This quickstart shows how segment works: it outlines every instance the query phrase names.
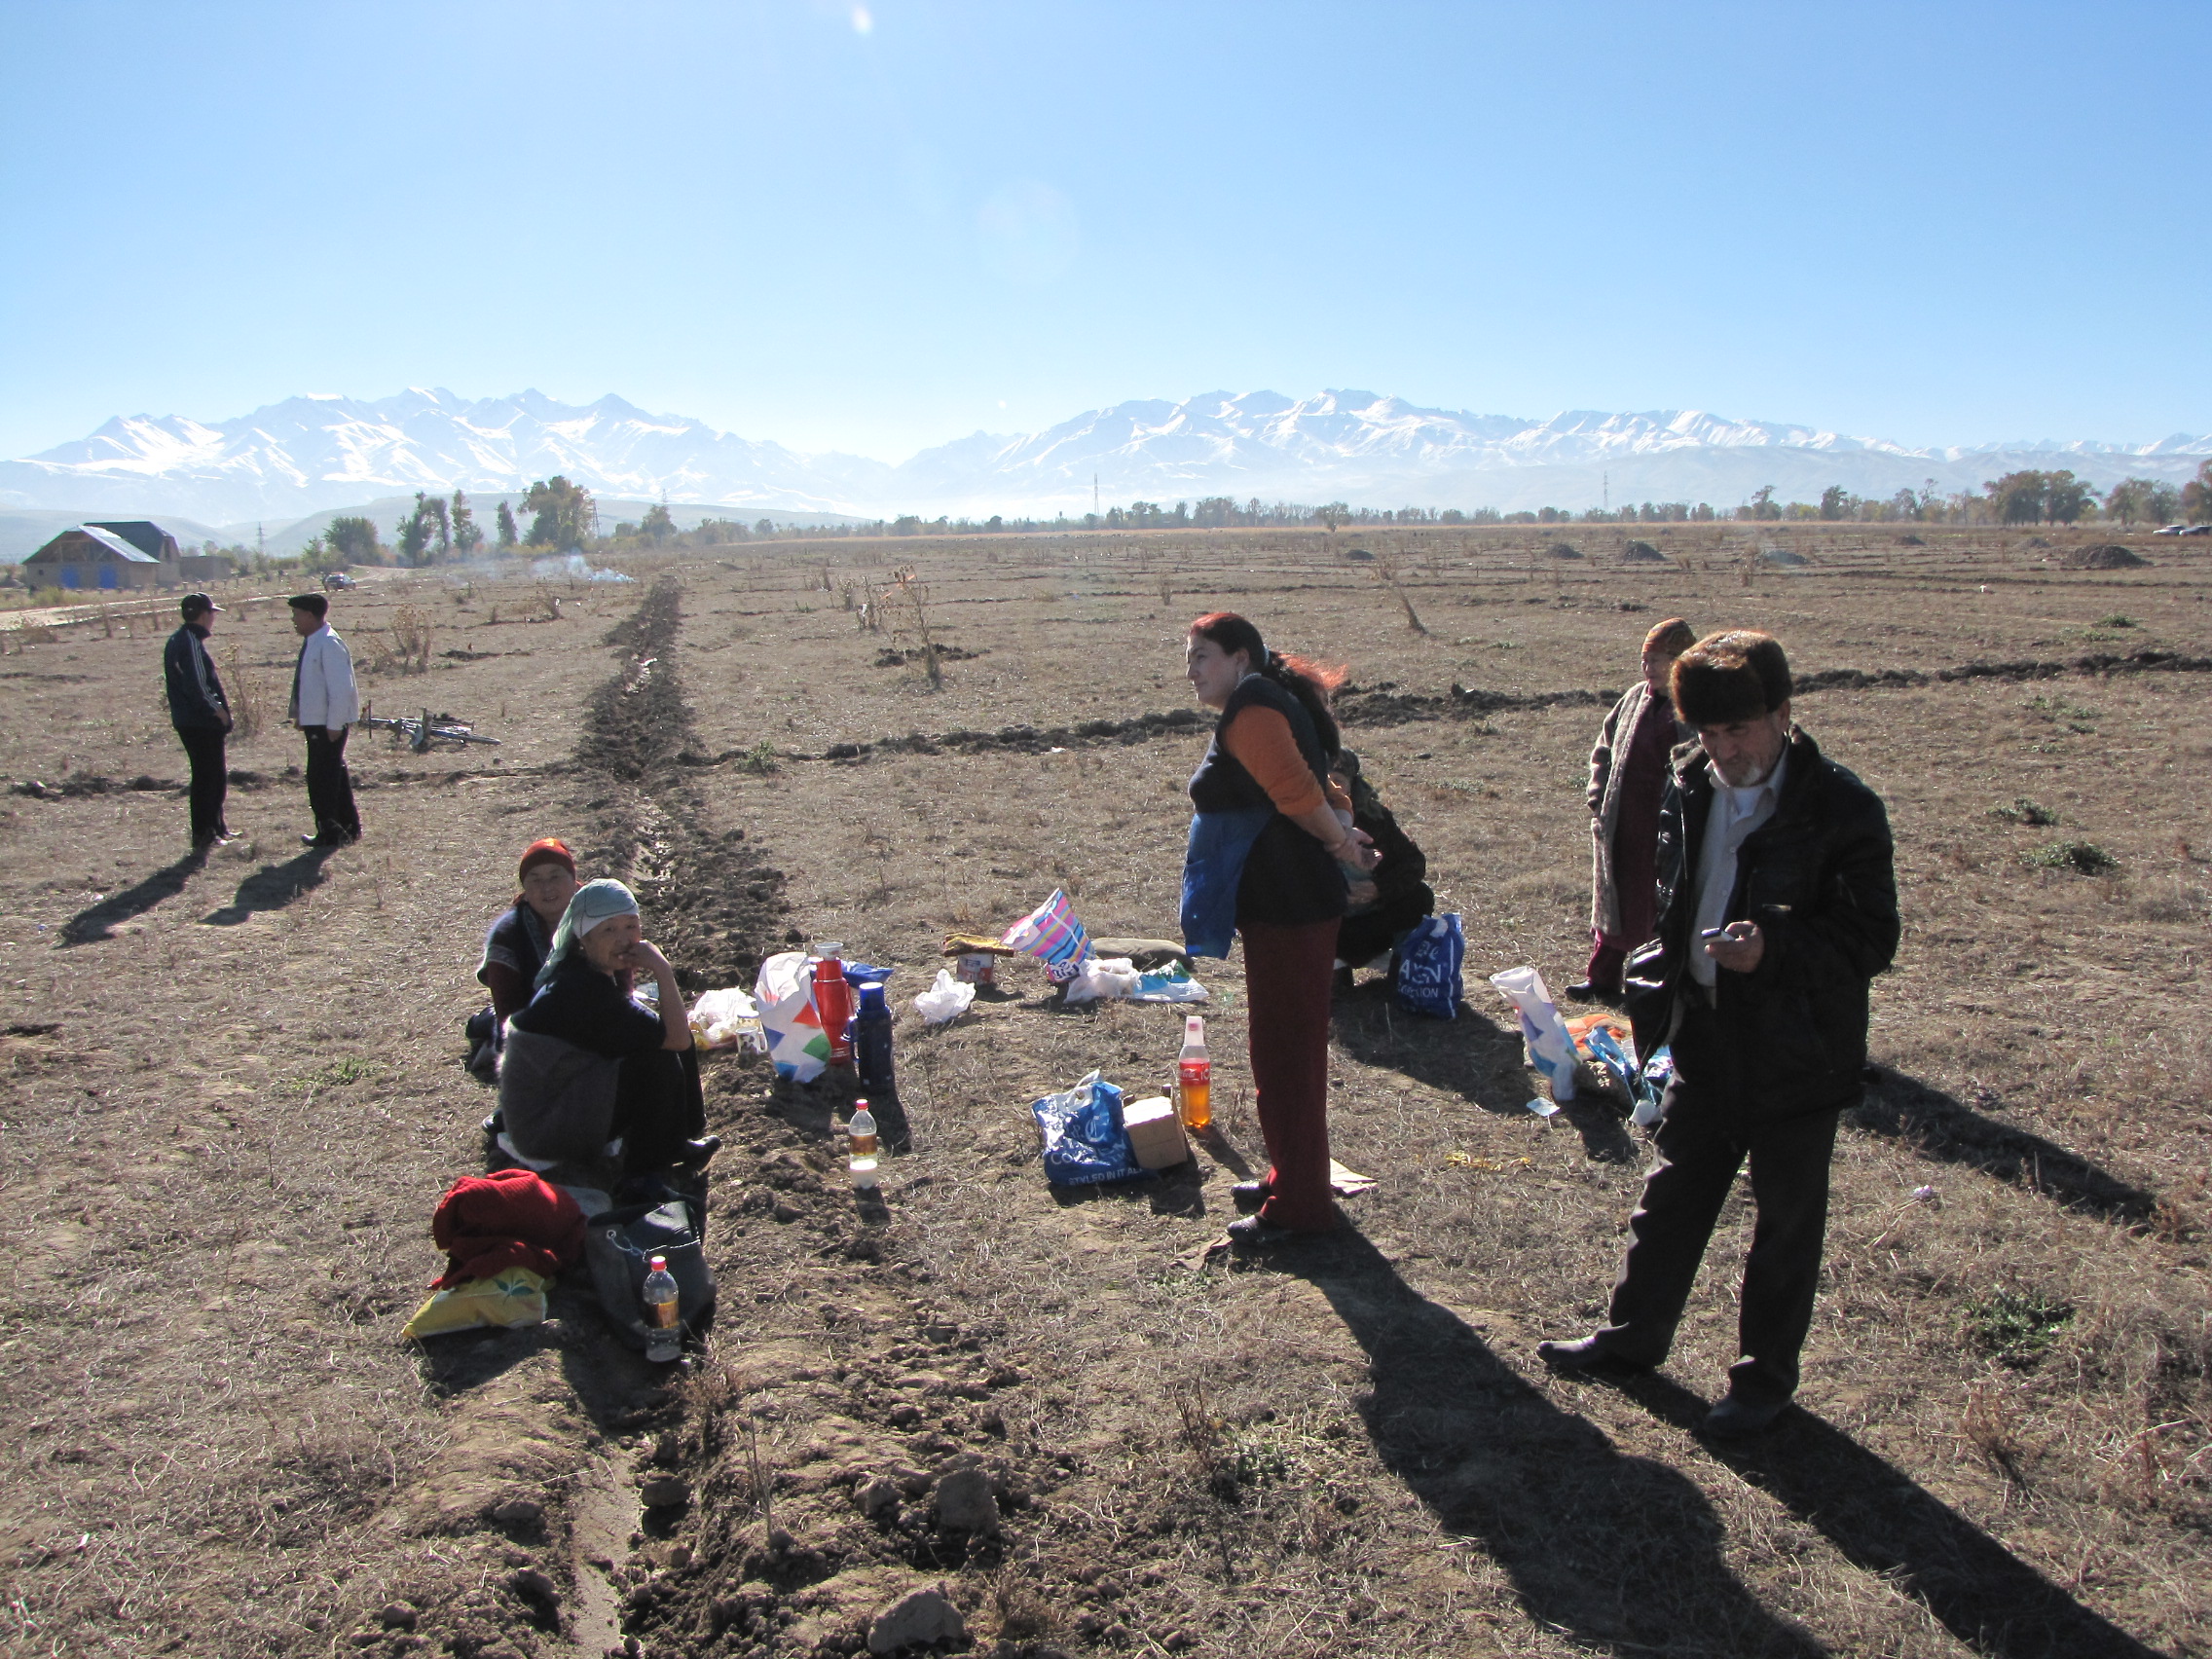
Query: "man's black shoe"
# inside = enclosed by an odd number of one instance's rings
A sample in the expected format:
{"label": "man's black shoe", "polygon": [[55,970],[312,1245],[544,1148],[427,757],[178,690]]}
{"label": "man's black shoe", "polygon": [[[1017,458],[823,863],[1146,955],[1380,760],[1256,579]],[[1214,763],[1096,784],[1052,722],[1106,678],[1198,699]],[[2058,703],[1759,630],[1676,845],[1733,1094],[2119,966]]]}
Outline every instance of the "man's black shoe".
{"label": "man's black shoe", "polygon": [[1539,1342],[1535,1350],[1539,1359],[1554,1371],[1569,1375],[1627,1377],[1648,1372],[1652,1367],[1613,1352],[1597,1335],[1577,1340]]}
{"label": "man's black shoe", "polygon": [[1232,1199],[1239,1207],[1245,1209],[1255,1209],[1266,1202],[1272,1195],[1272,1183],[1263,1179],[1235,1183],[1230,1190]]}
{"label": "man's black shoe", "polygon": [[1698,1432],[1704,1436],[1717,1440],[1743,1440],[1761,1434],[1771,1427],[1788,1406],[1788,1401],[1761,1404],[1745,1401],[1731,1391],[1710,1410]]}
{"label": "man's black shoe", "polygon": [[1616,987],[1604,987],[1586,979],[1567,986],[1564,993],[1574,1001],[1596,1001],[1608,1004],[1616,1003],[1620,999],[1621,991]]}
{"label": "man's black shoe", "polygon": [[500,1109],[484,1118],[481,1124],[482,1132],[488,1137],[496,1139],[503,1130],[503,1113]]}

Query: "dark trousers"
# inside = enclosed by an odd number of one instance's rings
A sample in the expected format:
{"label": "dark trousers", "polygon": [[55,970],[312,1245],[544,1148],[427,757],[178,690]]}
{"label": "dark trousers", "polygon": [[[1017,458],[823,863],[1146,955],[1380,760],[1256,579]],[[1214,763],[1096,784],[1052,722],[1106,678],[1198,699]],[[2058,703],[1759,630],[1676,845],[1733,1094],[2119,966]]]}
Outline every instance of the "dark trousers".
{"label": "dark trousers", "polygon": [[1250,1068],[1255,1086],[1256,1108],[1271,1163],[1272,1195],[1259,1213],[1268,1223],[1305,1231],[1322,1231],[1334,1225],[1326,1113],[1331,997],[1339,920],[1295,926],[1240,923],[1244,945]]}
{"label": "dark trousers", "polygon": [[220,833],[228,833],[224,810],[227,797],[226,734],[221,728],[176,729],[188,756],[191,773],[189,792],[190,839],[196,846]]}
{"label": "dark trousers", "polygon": [[[1746,1108],[1776,1103],[1739,1101],[1678,1074],[1668,1087],[1656,1141],[1660,1161],[1649,1173],[1630,1224],[1631,1240],[1601,1339],[1607,1351],[1653,1366],[1666,1357],[1722,1204],[1748,1157],[1755,1218],[1740,1301],[1739,1359],[1729,1373],[1732,1393],[1751,1404],[1779,1403],[1791,1397],[1799,1382],[1799,1357],[1811,1321],[1824,1248],[1831,1156],[1840,1111],[1833,1109],[1775,1121],[1754,1115]],[[1687,1017],[1711,1019],[1701,1010]]]}
{"label": "dark trousers", "polygon": [[703,1092],[697,1051],[695,1047],[682,1051],[656,1050],[621,1061],[610,1133],[622,1140],[624,1172],[639,1175],[667,1168],[680,1154],[684,1142],[702,1135],[705,1125]]}
{"label": "dark trousers", "polygon": [[334,840],[359,838],[361,827],[344,756],[350,728],[342,727],[334,740],[323,727],[309,727],[306,732],[308,747],[306,784],[317,837]]}
{"label": "dark trousers", "polygon": [[1612,847],[1612,870],[1620,931],[1609,936],[1597,928],[1592,929],[1593,947],[1586,973],[1587,982],[1604,991],[1620,991],[1627,952],[1653,937],[1656,930],[1656,813],[1649,824],[1630,824],[1624,807],[1624,822],[1616,831]]}

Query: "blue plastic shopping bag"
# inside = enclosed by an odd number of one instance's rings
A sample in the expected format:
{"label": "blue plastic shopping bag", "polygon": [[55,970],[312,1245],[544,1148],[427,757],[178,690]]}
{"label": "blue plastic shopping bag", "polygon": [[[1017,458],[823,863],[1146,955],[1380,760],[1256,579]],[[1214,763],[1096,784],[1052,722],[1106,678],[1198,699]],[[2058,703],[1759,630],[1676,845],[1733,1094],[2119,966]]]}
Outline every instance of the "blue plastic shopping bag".
{"label": "blue plastic shopping bag", "polygon": [[1047,1180],[1058,1185],[1085,1185],[1129,1178],[1143,1173],[1122,1121],[1123,1091],[1094,1070],[1071,1088],[1032,1102],[1043,1142]]}
{"label": "blue plastic shopping bag", "polygon": [[1394,991],[1399,1004],[1413,1013],[1448,1019],[1455,1018],[1464,993],[1462,973],[1465,945],[1462,918],[1457,912],[1425,918],[1415,926],[1397,947]]}

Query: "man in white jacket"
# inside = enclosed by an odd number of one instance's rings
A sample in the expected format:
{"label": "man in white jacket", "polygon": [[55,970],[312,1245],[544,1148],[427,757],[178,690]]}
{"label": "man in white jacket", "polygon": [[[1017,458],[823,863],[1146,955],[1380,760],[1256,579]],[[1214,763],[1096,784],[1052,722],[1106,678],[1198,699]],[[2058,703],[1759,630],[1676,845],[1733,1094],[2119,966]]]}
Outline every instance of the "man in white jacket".
{"label": "man in white jacket", "polygon": [[350,653],[342,639],[326,623],[328,601],[322,593],[306,593],[289,600],[294,629],[303,639],[293,681],[287,718],[304,731],[308,746],[306,782],[316,831],[301,838],[309,846],[327,849],[359,839],[361,829],[344,755],[349,729],[359,715],[359,702]]}

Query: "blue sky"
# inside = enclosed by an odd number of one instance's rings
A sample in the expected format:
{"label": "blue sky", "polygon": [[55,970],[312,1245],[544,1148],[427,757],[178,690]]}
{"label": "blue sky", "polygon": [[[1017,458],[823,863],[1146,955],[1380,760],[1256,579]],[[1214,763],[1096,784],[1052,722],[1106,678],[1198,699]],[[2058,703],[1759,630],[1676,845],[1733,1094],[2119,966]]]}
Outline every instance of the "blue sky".
{"label": "blue sky", "polygon": [[2054,436],[2135,441],[2212,428],[2207,4],[1435,5],[735,3],[129,4],[0,0],[11,90],[0,122],[0,455],[25,455],[128,412],[223,419],[299,391],[383,396],[409,385],[627,399],[806,449],[840,448],[893,459],[975,429],[1026,430],[1123,398],[1351,386],[1482,414],[1692,407],[1928,444]]}

